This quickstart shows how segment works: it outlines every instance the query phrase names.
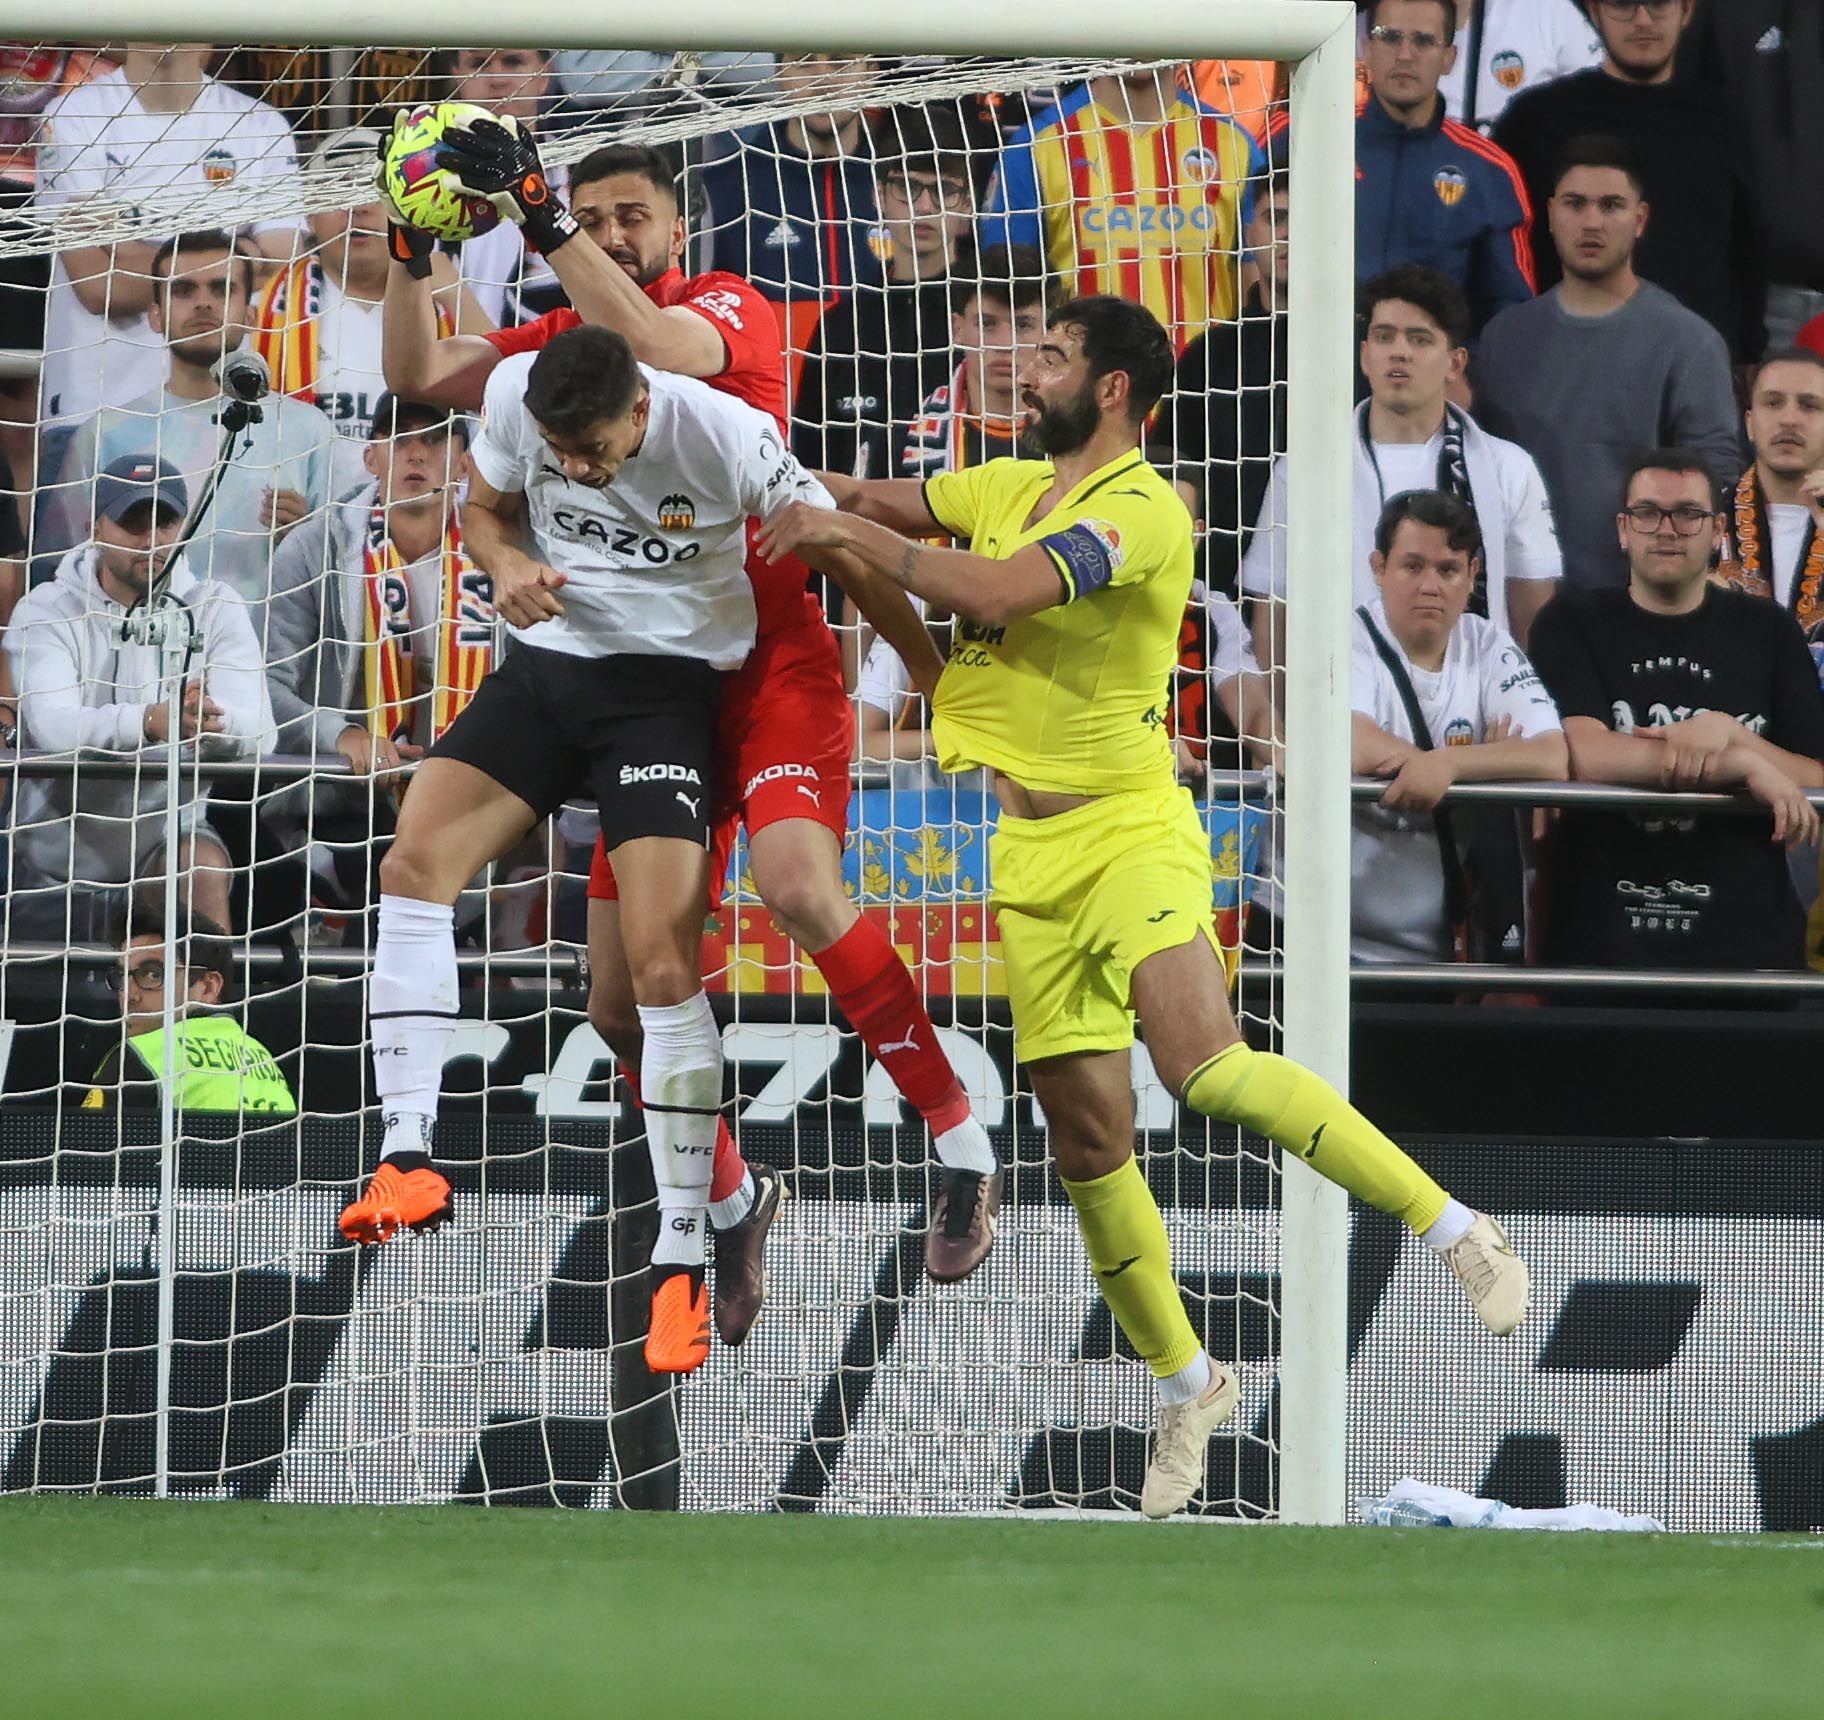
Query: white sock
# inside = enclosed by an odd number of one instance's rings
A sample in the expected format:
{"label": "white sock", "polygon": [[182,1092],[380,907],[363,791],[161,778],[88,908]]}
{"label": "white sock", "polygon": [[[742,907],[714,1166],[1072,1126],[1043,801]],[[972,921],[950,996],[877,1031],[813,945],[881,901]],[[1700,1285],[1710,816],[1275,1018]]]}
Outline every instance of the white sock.
{"label": "white sock", "polygon": [[1460,1240],[1474,1224],[1476,1214],[1463,1203],[1451,1198],[1447,1202],[1440,1216],[1422,1235],[1422,1239],[1432,1250],[1442,1253]]}
{"label": "white sock", "polygon": [[458,1013],[458,986],[454,939],[454,912],[451,906],[392,895],[380,896],[377,939],[369,991],[369,1012],[377,1094],[387,1123],[381,1158],[428,1151],[441,1090],[443,1065]]}
{"label": "white sock", "polygon": [[678,1006],[638,1007],[642,1030],[641,1083],[645,1120],[658,1197],[660,1224],[653,1264],[698,1267],[704,1265],[718,1116],[722,1095],[723,1063],[720,1038],[706,994],[702,991]]}
{"label": "white sock", "polygon": [[709,1205],[710,1220],[715,1230],[725,1230],[741,1222],[752,1209],[756,1196],[756,1189],[751,1170],[744,1170],[743,1179],[736,1189],[721,1200],[712,1200]]}
{"label": "white sock", "polygon": [[972,1117],[935,1137],[934,1144],[940,1163],[947,1168],[987,1175],[993,1174],[999,1167],[990,1139],[979,1121]]}
{"label": "white sock", "polygon": [[1156,1391],[1161,1404],[1176,1405],[1191,1402],[1207,1390],[1213,1378],[1212,1365],[1206,1352],[1200,1351],[1195,1359],[1185,1367],[1172,1375],[1155,1379]]}

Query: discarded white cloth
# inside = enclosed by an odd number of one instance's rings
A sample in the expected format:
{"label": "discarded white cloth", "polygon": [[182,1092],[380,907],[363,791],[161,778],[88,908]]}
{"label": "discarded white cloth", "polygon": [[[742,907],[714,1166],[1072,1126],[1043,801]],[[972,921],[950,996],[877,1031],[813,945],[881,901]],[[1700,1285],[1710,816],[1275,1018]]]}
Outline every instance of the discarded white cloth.
{"label": "discarded white cloth", "polygon": [[1463,1492],[1403,1477],[1385,1496],[1359,1502],[1363,1523],[1395,1526],[1420,1524],[1429,1516],[1432,1526],[1470,1528],[1666,1532],[1663,1523],[1645,1514],[1628,1514],[1592,1504],[1574,1504],[1563,1508],[1519,1509]]}

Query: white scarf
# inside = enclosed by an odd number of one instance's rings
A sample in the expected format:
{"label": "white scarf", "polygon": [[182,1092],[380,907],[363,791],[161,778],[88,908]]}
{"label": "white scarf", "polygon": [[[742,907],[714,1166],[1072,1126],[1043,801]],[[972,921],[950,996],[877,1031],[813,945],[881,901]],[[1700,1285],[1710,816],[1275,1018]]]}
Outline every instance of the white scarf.
{"label": "white scarf", "polygon": [[[1483,564],[1490,618],[1505,630],[1512,631],[1507,611],[1505,550],[1507,530],[1506,504],[1491,448],[1492,437],[1468,414],[1447,406],[1461,428],[1465,477],[1483,536]],[[1354,571],[1354,604],[1371,603],[1379,596],[1368,561],[1381,508],[1394,491],[1383,491],[1382,477],[1369,453],[1366,432],[1369,403],[1364,401],[1356,411],[1354,491],[1354,542],[1366,546]]]}

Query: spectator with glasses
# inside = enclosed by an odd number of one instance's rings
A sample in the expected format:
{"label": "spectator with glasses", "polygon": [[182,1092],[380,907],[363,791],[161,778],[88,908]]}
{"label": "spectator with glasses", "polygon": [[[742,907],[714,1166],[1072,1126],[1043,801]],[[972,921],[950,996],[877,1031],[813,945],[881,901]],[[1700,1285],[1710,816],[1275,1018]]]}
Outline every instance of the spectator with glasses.
{"label": "spectator with glasses", "polygon": [[1694,450],[1658,449],[1636,458],[1625,476],[1615,528],[1630,570],[1626,588],[1562,595],[1542,612],[1533,630],[1532,660],[1563,716],[1573,775],[1582,780],[1674,790],[1737,790],[1766,808],[1768,816],[1685,819],[1615,810],[1572,810],[1561,819],[1555,849],[1545,952],[1549,961],[1610,966],[1684,968],[1795,968],[1803,958],[1803,917],[1780,845],[1815,841],[1820,821],[1802,791],[1824,786],[1824,704],[1809,652],[1793,618],[1773,602],[1711,583],[1709,569],[1721,527],[1710,472]]}
{"label": "spectator with glasses", "polygon": [[1455,282],[1469,301],[1473,334],[1505,307],[1531,299],[1534,291],[1529,209],[1518,169],[1503,151],[1471,128],[1449,118],[1438,85],[1456,63],[1456,12],[1451,0],[1371,0],[1364,62],[1370,91],[1356,124],[1356,277],[1364,282],[1399,264],[1416,263],[1435,268]]}
{"label": "spectator with glasses", "polygon": [[[297,1108],[289,1083],[268,1050],[222,1007],[230,1001],[234,964],[232,944],[222,927],[202,913],[186,914],[180,906],[169,953],[174,954],[183,989],[172,999],[173,1067],[178,1081],[174,1099],[181,1112],[294,1116]],[[121,995],[123,1037],[98,1068],[80,1107],[90,1110],[158,1104],[167,1061],[164,1028],[165,993],[172,975],[167,963],[167,925],[161,904],[142,898],[119,920],[113,939],[120,949],[120,963],[108,970],[109,982]]]}
{"label": "spectator with glasses", "polygon": [[1718,487],[1735,482],[1741,468],[1739,431],[1727,351],[1717,331],[1667,292],[1638,278],[1632,258],[1649,218],[1632,152],[1612,138],[1574,138],[1562,154],[1548,210],[1565,277],[1541,298],[1505,311],[1485,331],[1472,366],[1478,417],[1489,429],[1529,450],[1544,474],[1563,551],[1565,581],[1572,587],[1619,586],[1627,577],[1627,562],[1613,534],[1613,511],[1630,449],[1671,444],[1692,448]]}
{"label": "spectator with glasses", "polygon": [[1612,135],[1630,146],[1637,161],[1642,196],[1654,213],[1640,240],[1638,272],[1703,317],[1722,335],[1735,362],[1753,362],[1765,345],[1765,259],[1743,122],[1724,90],[1681,71],[1681,35],[1692,18],[1696,0],[1584,0],[1605,47],[1601,66],[1521,94],[1504,112],[1493,136],[1518,162],[1531,198],[1541,288],[1550,286],[1570,266],[1551,229],[1548,207],[1555,164],[1564,140],[1587,134]]}
{"label": "spectator with glasses", "polygon": [[894,110],[883,119],[876,141],[875,188],[885,260],[882,283],[863,283],[826,313],[813,336],[793,405],[793,445],[799,459],[812,466],[859,477],[886,477],[891,428],[913,418],[926,397],[950,378],[952,274],[971,245],[975,205],[960,126],[940,111]]}

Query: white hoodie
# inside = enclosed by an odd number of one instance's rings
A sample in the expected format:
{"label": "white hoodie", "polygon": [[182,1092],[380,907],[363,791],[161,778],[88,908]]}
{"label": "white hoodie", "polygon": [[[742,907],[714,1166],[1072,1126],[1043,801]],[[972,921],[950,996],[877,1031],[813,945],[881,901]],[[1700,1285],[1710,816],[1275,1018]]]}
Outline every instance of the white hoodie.
{"label": "white hoodie", "polygon": [[[98,550],[90,543],[66,553],[52,581],[28,592],[15,609],[4,641],[19,702],[20,747],[70,755],[85,751],[146,756],[138,777],[84,777],[79,761],[73,777],[20,776],[12,816],[15,884],[111,886],[130,882],[138,865],[164,846],[166,798],[164,752],[145,741],[145,707],[165,699],[160,648],[123,641],[124,607],[106,595],[98,579]],[[187,673],[221,709],[224,731],[202,742],[207,757],[244,757],[272,750],[277,739],[262,657],[245,607],[221,581],[197,581],[180,565],[169,588],[195,617],[195,647]],[[186,800],[180,812],[180,828],[193,825],[208,790],[186,771]]]}

